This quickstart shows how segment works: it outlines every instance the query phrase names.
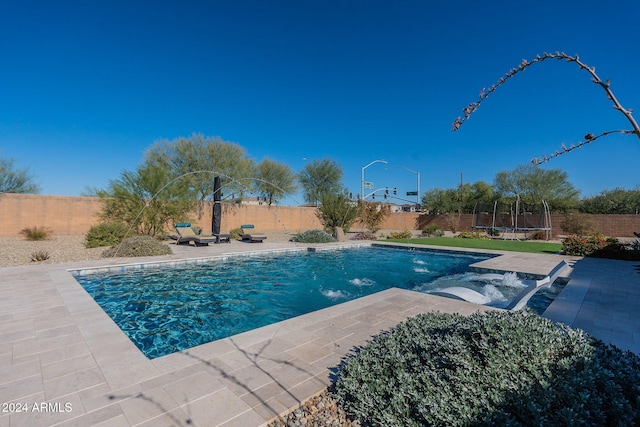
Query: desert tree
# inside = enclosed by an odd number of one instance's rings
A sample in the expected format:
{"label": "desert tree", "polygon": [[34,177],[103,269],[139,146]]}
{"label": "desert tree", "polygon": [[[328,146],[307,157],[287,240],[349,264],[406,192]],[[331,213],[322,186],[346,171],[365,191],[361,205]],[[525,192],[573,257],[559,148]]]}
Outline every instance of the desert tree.
{"label": "desert tree", "polygon": [[502,200],[509,202],[518,198],[527,205],[534,205],[541,204],[543,200],[547,202],[552,211],[565,211],[576,206],[579,199],[579,191],[569,182],[567,173],[559,169],[544,169],[534,164],[522,164],[511,170],[498,172],[495,177],[493,188]]}
{"label": "desert tree", "polygon": [[305,201],[312,204],[319,204],[324,194],[336,194],[341,193],[343,189],[341,184],[343,172],[339,165],[334,161],[327,159],[322,160],[314,160],[313,162],[306,164],[298,175],[298,179],[302,187]]}
{"label": "desert tree", "polygon": [[29,173],[28,167],[22,169],[15,167],[15,159],[0,157],[0,193],[39,193],[39,188]]}
{"label": "desert tree", "polygon": [[133,234],[141,234],[153,236],[164,234],[165,229],[169,224],[184,220],[194,207],[193,196],[189,194],[188,183],[179,180],[175,180],[167,170],[158,166],[146,164],[140,166],[134,171],[123,171],[119,179],[111,180],[106,190],[97,191],[97,195],[105,200],[100,216],[103,222],[117,222],[125,224]]}
{"label": "desert tree", "polygon": [[451,188],[444,189],[440,188],[433,188],[423,193],[421,200],[422,208],[432,213],[453,213],[458,212],[461,207],[460,200],[460,193],[459,189]]}
{"label": "desert tree", "polygon": [[633,190],[627,190],[620,188],[615,188],[611,190],[605,190],[598,194],[581,200],[578,207],[580,212],[591,214],[636,214],[640,213],[640,188]]}
{"label": "desert tree", "polygon": [[285,196],[293,193],[297,189],[296,180],[296,175],[288,165],[280,163],[270,159],[265,158],[256,166],[254,187],[259,195],[266,200],[269,206],[280,201]]}
{"label": "desert tree", "polygon": [[438,213],[473,213],[476,203],[487,204],[493,203],[494,199],[494,190],[491,185],[483,181],[478,181],[472,184],[467,183],[455,188],[442,189],[438,188],[434,188],[427,191],[422,195],[422,204],[423,208],[431,212]]}
{"label": "desert tree", "polygon": [[320,194],[319,205],[315,213],[317,217],[323,225],[326,232],[332,233],[335,227],[341,227],[347,233],[358,217],[359,211],[357,204],[350,199],[347,191],[344,189],[338,192],[325,192]]}
{"label": "desert tree", "polygon": [[387,203],[377,202],[371,202],[364,200],[358,200],[358,208],[359,212],[358,217],[358,222],[362,224],[364,228],[368,230],[371,233],[376,233],[381,227],[384,220],[390,213],[390,208]]}
{"label": "desert tree", "polygon": [[458,130],[462,125],[477,109],[484,100],[499,87],[504,84],[519,73],[536,64],[552,59],[563,61],[576,64],[580,69],[585,71],[591,75],[591,81],[600,87],[605,91],[607,97],[613,104],[613,108],[620,112],[627,120],[631,124],[631,129],[622,129],[602,131],[598,134],[589,132],[584,135],[584,140],[572,145],[568,147],[563,144],[560,149],[549,155],[544,155],[539,158],[533,158],[531,163],[538,164],[546,162],[553,158],[595,141],[600,138],[614,133],[631,134],[636,135],[640,140],[640,127],[632,115],[632,110],[624,108],[613,93],[609,79],[604,81],[596,74],[595,67],[589,66],[580,60],[578,55],[568,55],[562,52],[549,53],[545,53],[538,55],[532,60],[523,60],[518,67],[511,69],[495,83],[490,88],[483,88],[480,92],[477,100],[471,103],[463,109],[463,116],[457,117],[453,124],[453,131]]}
{"label": "desert tree", "polygon": [[171,141],[165,140],[157,142],[145,152],[144,162],[150,165],[163,168],[169,172],[173,178],[185,182],[189,188],[194,189],[196,199],[199,203],[199,212],[202,213],[203,203],[213,197],[213,181],[215,176],[220,176],[224,194],[232,193],[241,195],[245,192],[249,191],[254,173],[254,161],[249,158],[244,148],[237,144],[223,140],[218,137],[208,137],[198,134],[194,134],[189,137],[180,137]]}

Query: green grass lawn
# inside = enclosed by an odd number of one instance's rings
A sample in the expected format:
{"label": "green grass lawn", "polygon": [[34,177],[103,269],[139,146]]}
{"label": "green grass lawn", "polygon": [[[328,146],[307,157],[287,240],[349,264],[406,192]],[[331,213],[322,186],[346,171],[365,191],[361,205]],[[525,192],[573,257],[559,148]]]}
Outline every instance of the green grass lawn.
{"label": "green grass lawn", "polygon": [[393,242],[445,246],[478,249],[490,249],[495,250],[547,254],[554,254],[559,252],[562,247],[562,243],[552,243],[540,241],[495,240],[487,240],[468,238],[431,237],[427,238],[399,239],[389,239],[388,241]]}

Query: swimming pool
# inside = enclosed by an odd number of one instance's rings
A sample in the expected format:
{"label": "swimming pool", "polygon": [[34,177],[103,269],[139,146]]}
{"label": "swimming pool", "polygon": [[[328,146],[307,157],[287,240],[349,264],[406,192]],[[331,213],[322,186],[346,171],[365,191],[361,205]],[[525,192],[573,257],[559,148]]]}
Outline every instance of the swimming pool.
{"label": "swimming pool", "polygon": [[[143,268],[96,274],[75,274],[75,278],[92,297],[148,358],[158,357],[334,305],[393,287],[426,292],[448,286],[455,280],[472,283],[469,265],[491,257],[485,256],[432,251],[371,247],[361,247],[311,252],[301,251],[215,259],[203,263],[151,268]],[[508,300],[520,290],[505,289],[503,297]]]}

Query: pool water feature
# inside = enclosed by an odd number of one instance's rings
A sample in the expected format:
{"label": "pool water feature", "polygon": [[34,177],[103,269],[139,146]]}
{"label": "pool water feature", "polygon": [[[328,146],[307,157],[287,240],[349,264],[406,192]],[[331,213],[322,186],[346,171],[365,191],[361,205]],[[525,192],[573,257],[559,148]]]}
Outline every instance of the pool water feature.
{"label": "pool water feature", "polygon": [[[76,274],[75,278],[92,297],[147,357],[154,358],[223,338],[394,287],[424,292],[449,286],[457,279],[473,287],[469,265],[491,257],[432,251],[368,247],[342,249],[263,254],[213,259],[209,262],[176,266],[134,269],[117,272],[89,274]],[[514,286],[514,297],[519,290]],[[505,297],[510,297],[507,288]]]}

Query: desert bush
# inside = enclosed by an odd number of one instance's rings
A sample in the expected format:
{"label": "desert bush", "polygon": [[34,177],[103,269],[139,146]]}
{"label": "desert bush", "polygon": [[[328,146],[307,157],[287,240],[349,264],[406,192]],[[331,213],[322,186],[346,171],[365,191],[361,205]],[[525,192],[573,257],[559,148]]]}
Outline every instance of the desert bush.
{"label": "desert bush", "polygon": [[45,227],[41,227],[36,226],[32,227],[25,228],[19,232],[24,236],[26,240],[33,241],[37,241],[46,240],[50,238],[51,234],[50,230]]}
{"label": "desert bush", "polygon": [[437,225],[430,225],[423,227],[422,234],[423,236],[436,237],[440,237],[444,235],[444,233],[441,227]]}
{"label": "desert bush", "polygon": [[593,219],[590,215],[578,212],[570,212],[564,215],[564,222],[560,226],[565,233],[572,235],[585,236],[597,234],[597,228]]}
{"label": "desert bush", "polygon": [[322,230],[317,229],[313,230],[308,230],[301,233],[298,233],[291,238],[291,241],[301,243],[325,243],[334,242],[338,241],[334,237]]}
{"label": "desert bush", "polygon": [[171,254],[172,252],[170,247],[162,243],[150,236],[135,236],[124,240],[118,245],[104,251],[102,255],[104,257],[115,257],[113,256],[126,257],[153,256]]}
{"label": "desert bush", "polygon": [[388,237],[388,239],[407,239],[412,238],[412,234],[411,231],[407,230],[402,230],[404,231],[391,232]]}
{"label": "desert bush", "polygon": [[330,232],[336,227],[341,227],[345,233],[348,232],[358,216],[359,212],[358,207],[350,200],[346,194],[338,194],[326,193],[321,196],[320,203],[315,213],[317,217],[324,227],[325,231]]}
{"label": "desert bush", "polygon": [[359,232],[350,238],[350,240],[377,240],[377,236],[375,234],[367,232]]}
{"label": "desert bush", "polygon": [[387,204],[371,202],[360,200],[358,204],[359,210],[359,215],[358,217],[359,221],[369,232],[374,233],[380,229],[381,225],[385,218],[390,212],[389,206]]}
{"label": "desert bush", "polygon": [[405,426],[480,426],[500,425],[521,426],[612,425],[636,425],[640,420],[640,357],[630,351],[625,352],[576,330],[540,317],[527,310],[515,312],[491,311],[467,316],[433,312],[419,315],[376,337],[353,357],[343,363],[332,392],[344,409],[353,414],[364,425]]}
{"label": "desert bush", "polygon": [[532,240],[546,240],[547,238],[547,234],[545,231],[539,230],[528,234],[528,237]]}
{"label": "desert bush", "polygon": [[459,227],[460,218],[459,215],[455,214],[448,213],[446,214],[445,215],[445,221],[446,225],[451,232],[455,233],[458,231]]}
{"label": "desert bush", "polygon": [[604,248],[610,243],[614,243],[613,240],[609,240],[604,236],[600,234],[588,235],[590,236],[573,235],[567,236],[562,242],[562,246],[561,253],[565,255],[582,256],[589,256]]}
{"label": "desert bush", "polygon": [[466,238],[475,239],[486,240],[490,240],[490,237],[482,233],[478,232],[467,231],[463,231],[454,237],[459,238]]}
{"label": "desert bush", "polygon": [[627,260],[640,260],[640,244],[633,245],[621,243],[618,239],[597,234],[590,236],[569,236],[563,240],[561,253],[566,255],[583,256],[612,259]]}
{"label": "desert bush", "polygon": [[238,228],[231,229],[229,232],[230,235],[232,239],[238,240],[241,239],[242,235],[244,234],[243,231],[241,227],[236,227]]}
{"label": "desert bush", "polygon": [[116,222],[111,222],[107,223],[104,223],[92,226],[86,234],[84,243],[86,248],[93,248],[107,246],[115,246],[122,242],[128,232],[128,228],[124,223]]}
{"label": "desert bush", "polygon": [[39,262],[50,259],[50,255],[48,251],[36,251],[31,254],[31,261],[34,262]]}
{"label": "desert bush", "polygon": [[492,228],[486,230],[487,235],[491,237],[497,237],[500,235],[500,231],[496,229]]}

